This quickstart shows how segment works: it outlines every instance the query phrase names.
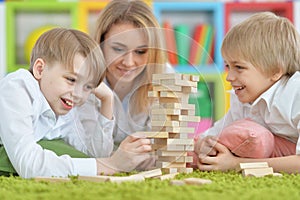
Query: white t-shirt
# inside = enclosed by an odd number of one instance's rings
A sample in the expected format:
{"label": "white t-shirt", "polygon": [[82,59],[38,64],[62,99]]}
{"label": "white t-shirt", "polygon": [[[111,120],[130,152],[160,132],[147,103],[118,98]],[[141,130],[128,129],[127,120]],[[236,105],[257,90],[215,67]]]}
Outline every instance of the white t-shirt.
{"label": "white t-shirt", "polygon": [[[91,156],[97,157],[102,154],[102,150],[106,144],[102,136],[104,130],[108,131],[107,135],[112,135],[112,129],[114,122],[105,118],[99,114],[97,119],[98,123],[94,126],[99,129],[94,131],[86,127],[87,124],[84,120],[81,124],[81,117],[78,112],[77,108],[73,108],[69,113],[63,116],[56,117],[42,93],[41,93],[39,85],[30,72],[24,69],[20,69],[17,71],[9,74],[0,81],[0,141],[4,146],[10,160],[16,171],[21,177],[28,178],[39,176],[58,176],[65,177],[69,175],[96,175],[97,170],[96,165],[96,159],[92,158],[72,158],[67,155],[57,156],[54,152],[47,150],[43,150],[36,142],[42,139],[54,139],[61,138],[77,149]],[[94,144],[98,145],[96,148]]]}

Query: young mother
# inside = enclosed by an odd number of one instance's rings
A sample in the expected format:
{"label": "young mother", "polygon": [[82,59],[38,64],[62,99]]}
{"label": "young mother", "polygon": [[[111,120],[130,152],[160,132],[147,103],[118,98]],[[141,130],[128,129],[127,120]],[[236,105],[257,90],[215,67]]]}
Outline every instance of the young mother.
{"label": "young mother", "polygon": [[97,22],[95,37],[96,41],[101,45],[108,66],[105,83],[114,91],[114,114],[115,118],[114,137],[114,143],[116,148],[129,135],[137,131],[146,130],[150,130],[151,126],[150,113],[151,101],[148,97],[148,92],[152,86],[151,82],[152,74],[157,73],[162,73],[167,71],[166,63],[167,59],[162,31],[151,9],[145,2],[138,0],[125,1],[123,0],[113,0],[102,10]]}

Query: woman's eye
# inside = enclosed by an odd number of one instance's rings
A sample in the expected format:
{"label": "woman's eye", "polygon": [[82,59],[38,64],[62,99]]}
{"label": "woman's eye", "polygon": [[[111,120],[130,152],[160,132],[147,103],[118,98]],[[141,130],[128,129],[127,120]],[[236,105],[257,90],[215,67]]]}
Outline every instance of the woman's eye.
{"label": "woman's eye", "polygon": [[112,49],[116,52],[123,52],[124,50],[122,48],[116,47],[112,47]]}
{"label": "woman's eye", "polygon": [[139,49],[135,50],[136,54],[145,54],[147,51],[147,49]]}
{"label": "woman's eye", "polygon": [[91,85],[86,85],[86,89],[89,90],[91,90],[95,88]]}

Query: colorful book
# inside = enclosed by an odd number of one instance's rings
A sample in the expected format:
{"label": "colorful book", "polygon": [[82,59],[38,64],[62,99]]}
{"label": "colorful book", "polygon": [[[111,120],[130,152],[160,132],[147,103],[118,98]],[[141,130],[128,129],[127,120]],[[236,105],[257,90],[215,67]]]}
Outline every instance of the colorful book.
{"label": "colorful book", "polygon": [[201,58],[203,53],[204,53],[204,45],[206,37],[207,27],[207,25],[206,24],[202,24],[202,27],[199,40],[198,43],[199,46],[198,51],[196,55],[196,64],[199,65],[200,63]]}
{"label": "colorful book", "polygon": [[175,65],[178,64],[177,54],[177,50],[175,36],[174,30],[171,24],[167,21],[166,21],[162,23],[164,24],[163,25],[165,37],[167,52],[169,61],[171,65]]}
{"label": "colorful book", "polygon": [[194,30],[193,36],[191,40],[190,48],[189,63],[189,64],[193,65],[197,65],[197,56],[202,50],[202,48],[199,43],[200,41],[201,35],[204,27],[203,24],[199,24],[198,26],[197,24]]}
{"label": "colorful book", "polygon": [[190,36],[189,26],[184,24],[179,24],[181,25],[176,25],[174,28],[175,32],[175,36],[177,49],[178,57],[178,64],[183,65],[188,64],[189,55],[190,43],[190,39],[189,34]]}
{"label": "colorful book", "polygon": [[213,39],[213,27],[210,25],[206,25],[207,28],[205,34],[205,38],[203,46],[203,50],[200,60],[199,64],[202,65],[208,64],[207,63],[208,59],[210,56],[210,51]]}

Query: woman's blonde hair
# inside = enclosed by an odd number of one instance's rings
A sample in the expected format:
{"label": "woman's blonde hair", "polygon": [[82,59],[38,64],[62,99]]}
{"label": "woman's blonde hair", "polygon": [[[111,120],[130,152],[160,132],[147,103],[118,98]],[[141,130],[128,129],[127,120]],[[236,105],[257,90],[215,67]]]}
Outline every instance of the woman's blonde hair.
{"label": "woman's blonde hair", "polygon": [[46,63],[49,67],[56,62],[62,64],[66,69],[73,70],[74,65],[73,64],[74,58],[76,54],[82,55],[85,59],[89,77],[92,77],[92,81],[95,86],[98,86],[102,81],[105,75],[106,69],[106,65],[104,57],[102,53],[101,49],[96,41],[87,34],[77,30],[64,28],[54,28],[42,34],[39,38],[35,44],[31,53],[30,67],[29,71],[33,72],[33,66],[35,62],[38,58],[42,58]]}
{"label": "woman's blonde hair", "polygon": [[271,75],[282,70],[283,75],[291,77],[295,72],[300,70],[300,38],[299,34],[291,22],[286,18],[277,16],[273,13],[269,12],[262,12],[253,15],[244,21],[232,28],[226,35],[221,48],[222,56],[226,59],[234,59],[238,58],[243,60],[248,61],[267,75]]}
{"label": "woman's blonde hair", "polygon": [[152,74],[157,73],[161,73],[165,71],[165,67],[167,59],[164,42],[164,35],[162,34],[162,30],[150,7],[144,2],[139,0],[112,0],[101,12],[99,17],[97,21],[97,25],[96,29],[95,36],[96,41],[100,44],[105,40],[105,35],[110,29],[112,25],[120,23],[131,23],[137,28],[141,28],[146,34],[148,41],[148,65],[141,76],[142,83],[140,88],[136,91],[131,99],[131,105],[135,105],[134,112],[136,113],[143,112],[147,112],[149,106],[151,101],[148,97],[148,92],[152,87]]}

